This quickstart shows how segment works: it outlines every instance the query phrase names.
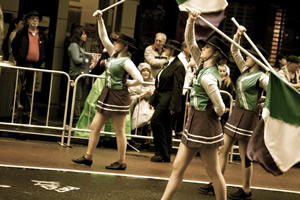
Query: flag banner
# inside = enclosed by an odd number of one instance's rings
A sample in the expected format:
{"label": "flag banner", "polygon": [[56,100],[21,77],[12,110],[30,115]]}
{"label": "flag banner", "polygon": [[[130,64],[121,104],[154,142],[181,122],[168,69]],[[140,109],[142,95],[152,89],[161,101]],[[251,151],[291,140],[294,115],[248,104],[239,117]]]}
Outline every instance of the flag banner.
{"label": "flag banner", "polygon": [[82,67],[81,68],[81,74],[86,74],[91,73],[92,69],[96,66],[98,62],[101,57],[101,54],[97,53],[93,53],[85,52],[84,54]]}
{"label": "flag banner", "polygon": [[202,13],[207,13],[216,12],[224,10],[228,5],[228,4],[227,0],[176,0],[176,1],[179,6],[180,11],[186,11],[186,8],[195,9],[201,12]]}
{"label": "flag banner", "polygon": [[[195,9],[201,11],[203,17],[212,24],[216,27],[219,27],[220,23],[225,19],[225,8],[226,8],[228,4],[226,0],[213,0],[209,1],[197,0],[176,0],[177,3],[179,7],[180,12],[178,14],[177,25],[176,38],[179,42],[184,40],[184,35],[185,27],[188,17],[188,13],[186,9],[186,8]],[[195,22],[195,37],[196,41],[203,40],[201,41],[206,41],[214,32],[214,30],[209,27],[206,23],[199,19],[198,18]]]}
{"label": "flag banner", "polygon": [[247,154],[250,160],[260,163],[265,170],[275,176],[283,174],[300,161],[300,92],[298,91],[286,82],[280,79],[277,75],[270,71],[270,77],[264,106],[262,114],[262,118],[255,129],[248,143]]}

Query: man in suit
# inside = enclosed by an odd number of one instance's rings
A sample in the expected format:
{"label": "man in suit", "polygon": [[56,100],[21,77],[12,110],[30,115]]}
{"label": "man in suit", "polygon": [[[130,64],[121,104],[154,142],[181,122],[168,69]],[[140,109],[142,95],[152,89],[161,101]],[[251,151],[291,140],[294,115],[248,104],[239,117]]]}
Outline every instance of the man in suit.
{"label": "man in suit", "polygon": [[151,126],[153,133],[154,140],[155,154],[151,159],[152,162],[170,162],[170,158],[172,147],[172,118],[177,115],[174,114],[181,111],[181,103],[181,98],[185,76],[185,69],[183,64],[178,57],[181,50],[181,45],[178,41],[174,40],[170,40],[164,45],[165,49],[165,53],[168,57],[168,62],[159,72],[156,77],[155,82],[155,89],[154,93],[150,99],[150,104],[154,106],[155,110],[151,120]]}

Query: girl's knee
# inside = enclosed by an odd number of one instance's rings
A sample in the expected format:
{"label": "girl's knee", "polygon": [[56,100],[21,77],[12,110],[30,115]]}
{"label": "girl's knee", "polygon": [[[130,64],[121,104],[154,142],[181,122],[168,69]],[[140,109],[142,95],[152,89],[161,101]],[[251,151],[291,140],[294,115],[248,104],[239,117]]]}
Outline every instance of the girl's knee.
{"label": "girl's knee", "polygon": [[228,156],[229,152],[230,152],[230,148],[222,147],[221,149],[220,147],[219,154],[221,156],[225,156],[223,157]]}
{"label": "girl's knee", "polygon": [[173,165],[172,172],[174,174],[178,176],[182,176],[183,175],[185,170],[184,169],[179,167],[179,166],[174,163]]}
{"label": "girl's knee", "polygon": [[100,126],[96,123],[92,123],[90,127],[91,131],[91,134],[100,134],[100,131],[101,127],[98,127]]}

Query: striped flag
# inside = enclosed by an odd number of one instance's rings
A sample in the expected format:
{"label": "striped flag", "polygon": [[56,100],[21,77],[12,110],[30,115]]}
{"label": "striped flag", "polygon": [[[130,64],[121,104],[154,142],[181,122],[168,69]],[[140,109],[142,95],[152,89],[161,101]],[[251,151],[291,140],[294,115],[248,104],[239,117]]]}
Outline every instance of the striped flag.
{"label": "striped flag", "polygon": [[97,65],[98,62],[101,57],[101,54],[97,53],[94,53],[84,52],[83,59],[83,63],[81,67],[81,74],[87,74],[91,72],[93,68]]}
{"label": "striped flag", "polygon": [[300,92],[282,80],[276,75],[270,71],[270,78],[265,103],[262,114],[262,118],[253,133],[248,144],[247,155],[251,161],[256,161],[262,165],[265,170],[271,173],[275,176],[283,174],[300,161]]}
{"label": "striped flag", "polygon": [[[179,7],[180,13],[179,11],[177,22],[177,26],[176,39],[180,41],[183,41],[184,37],[185,25],[188,18],[188,13],[186,12],[186,8],[193,9],[195,9],[201,12],[203,17],[212,24],[217,27],[218,27],[225,17],[225,10],[228,5],[227,0],[176,0],[177,3]],[[195,21],[195,38],[197,41],[202,40],[204,41],[208,39],[214,32],[214,30],[209,27],[209,26],[199,19]]]}

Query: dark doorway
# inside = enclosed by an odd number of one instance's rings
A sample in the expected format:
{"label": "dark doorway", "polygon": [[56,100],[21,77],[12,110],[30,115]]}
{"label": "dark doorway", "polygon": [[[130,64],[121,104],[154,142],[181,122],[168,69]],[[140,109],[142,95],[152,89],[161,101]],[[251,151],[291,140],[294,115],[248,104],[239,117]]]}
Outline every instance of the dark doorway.
{"label": "dark doorway", "polygon": [[[59,0],[44,1],[38,0],[19,0],[19,10],[18,17],[23,17],[27,13],[31,11],[35,10],[44,17],[43,18],[40,23],[40,28],[43,32],[47,33],[46,48],[45,69],[52,69],[53,56],[54,50],[54,46],[56,30],[58,7]],[[41,78],[41,91],[36,93],[35,100],[39,101],[39,102],[43,103],[47,102],[48,98],[50,83],[50,74],[45,72]]]}

